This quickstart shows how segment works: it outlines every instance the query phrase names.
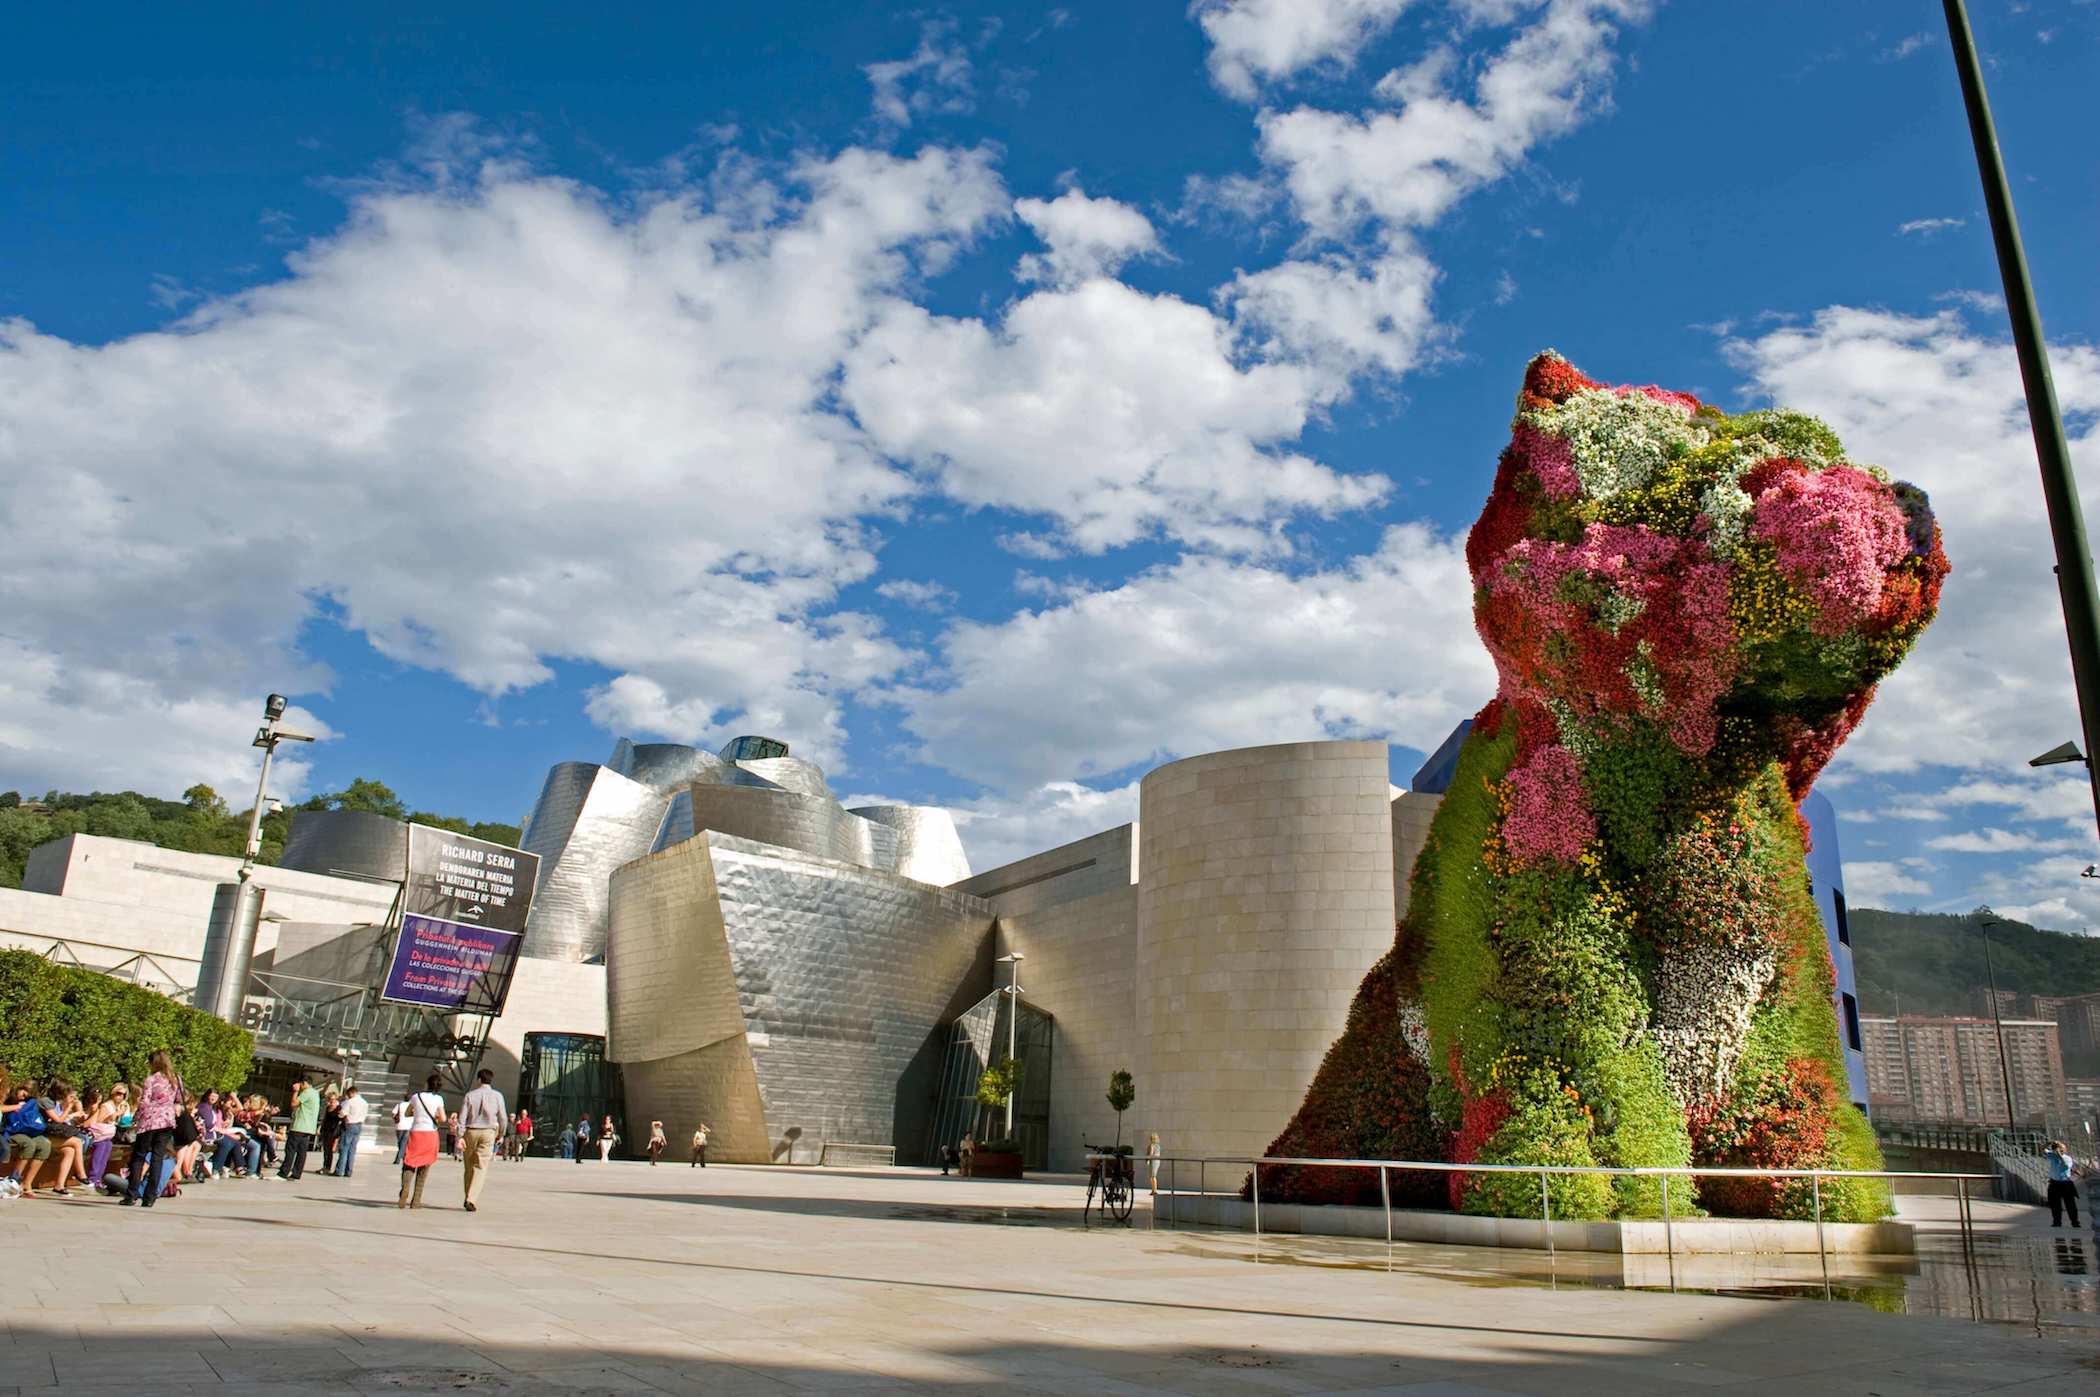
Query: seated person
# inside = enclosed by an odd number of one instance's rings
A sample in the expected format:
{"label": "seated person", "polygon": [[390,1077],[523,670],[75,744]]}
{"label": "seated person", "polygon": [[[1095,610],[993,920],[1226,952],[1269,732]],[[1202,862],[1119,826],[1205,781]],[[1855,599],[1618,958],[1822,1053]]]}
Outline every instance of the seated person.
{"label": "seated person", "polygon": [[40,1099],[35,1093],[35,1079],[25,1079],[12,1091],[0,1133],[5,1135],[11,1166],[11,1178],[16,1182],[21,1197],[35,1197],[35,1181],[53,1155],[53,1142],[48,1135],[48,1124]]}

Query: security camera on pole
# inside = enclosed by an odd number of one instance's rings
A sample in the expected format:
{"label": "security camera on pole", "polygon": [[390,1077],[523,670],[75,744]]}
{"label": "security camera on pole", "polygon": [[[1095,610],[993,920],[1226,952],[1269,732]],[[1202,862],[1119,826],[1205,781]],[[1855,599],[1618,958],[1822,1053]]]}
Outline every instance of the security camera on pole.
{"label": "security camera on pole", "polygon": [[252,744],[264,753],[243,861],[236,882],[217,885],[192,1004],[229,1022],[240,1022],[262,910],[262,890],[253,883],[254,864],[261,847],[261,823],[267,807],[282,808],[266,794],[276,744],[283,741],[312,742],[314,737],[278,727],[288,705],[284,695],[270,694],[265,702],[265,723],[260,727]]}

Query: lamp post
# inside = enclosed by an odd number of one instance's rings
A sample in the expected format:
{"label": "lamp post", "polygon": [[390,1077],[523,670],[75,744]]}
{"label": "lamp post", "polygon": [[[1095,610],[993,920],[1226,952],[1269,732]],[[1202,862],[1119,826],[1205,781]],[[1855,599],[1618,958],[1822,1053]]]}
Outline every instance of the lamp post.
{"label": "lamp post", "polygon": [[313,742],[314,737],[278,727],[288,705],[284,695],[270,694],[265,704],[265,721],[251,744],[264,752],[264,756],[243,859],[235,882],[217,885],[192,1004],[228,1022],[239,1023],[247,991],[258,928],[262,917],[262,891],[253,882],[255,860],[261,848],[261,822],[268,802],[267,787],[274,750],[280,741]]}
{"label": "lamp post", "polygon": [[1991,925],[1997,920],[1988,907],[1978,909],[1977,918],[1982,935],[1992,1015],[2005,1102],[2008,1136],[2016,1127],[2009,1059],[2003,1030],[2001,1009],[1996,985],[1989,931]]}
{"label": "lamp post", "polygon": [[[1018,984],[1018,968],[1025,955],[1017,951],[997,958],[997,962],[1011,965],[1010,983],[1005,992],[1010,996],[1009,1017],[1009,1035],[1007,1059],[1010,1065],[1015,1061],[1020,988]],[[1018,1088],[1008,1092],[1005,1114],[1005,1131],[1008,1138],[1012,1139],[1014,1124],[1015,1098]]]}
{"label": "lamp post", "polygon": [[[2100,753],[2100,599],[2065,432],[2048,362],[2041,325],[1975,43],[1963,0],[1942,0],[1981,179],[2034,438],[2056,558],[2057,575],[2086,753]],[[2100,771],[2086,764],[2097,820],[2100,816]]]}

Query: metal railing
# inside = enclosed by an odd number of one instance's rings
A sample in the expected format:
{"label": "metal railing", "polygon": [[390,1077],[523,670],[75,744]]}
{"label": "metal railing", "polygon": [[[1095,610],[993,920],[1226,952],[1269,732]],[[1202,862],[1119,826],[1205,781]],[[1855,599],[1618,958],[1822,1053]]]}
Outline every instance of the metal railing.
{"label": "metal railing", "polygon": [[1161,1165],[1167,1170],[1169,1225],[1178,1225],[1178,1163],[1191,1163],[1199,1168],[1199,1194],[1208,1198],[1207,1169],[1214,1164],[1248,1169],[1253,1233],[1262,1237],[1260,1172],[1263,1167],[1370,1169],[1378,1170],[1387,1246],[1394,1244],[1390,1176],[1394,1171],[1457,1174],[1497,1173],[1536,1177],[1539,1182],[1542,1226],[1549,1260],[1557,1255],[1551,1210],[1550,1179],[1557,1176],[1602,1176],[1612,1178],[1654,1178],[1659,1181],[1666,1262],[1675,1278],[1674,1224],[1670,1202],[1670,1180],[1704,1178],[1809,1179],[1818,1257],[1826,1293],[1831,1285],[1823,1208],[1823,1181],[1854,1179],[1941,1181],[1955,1185],[1958,1221],[1964,1256],[1974,1262],[1974,1219],[1969,1184],[1997,1182],[1998,1174],[1921,1171],[1877,1171],[1818,1169],[1765,1169],[1722,1167],[1631,1167],[1465,1163],[1284,1157],[1206,1157],[1138,1156],[1156,1174]]}
{"label": "metal railing", "polygon": [[[54,963],[87,970],[153,990],[179,1002],[189,1002],[193,989],[148,952],[139,952],[111,964],[103,964],[82,958],[72,942],[61,938],[55,940],[42,954],[43,958]],[[106,949],[94,943],[80,943],[99,949]]]}

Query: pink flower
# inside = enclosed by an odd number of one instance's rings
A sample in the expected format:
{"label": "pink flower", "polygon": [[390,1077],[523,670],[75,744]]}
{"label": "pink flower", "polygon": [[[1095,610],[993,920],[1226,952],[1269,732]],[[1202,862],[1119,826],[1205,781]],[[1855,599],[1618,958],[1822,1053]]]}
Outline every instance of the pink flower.
{"label": "pink flower", "polygon": [[1613,391],[1622,397],[1639,394],[1660,402],[1674,404],[1683,408],[1689,413],[1696,413],[1701,405],[1697,398],[1688,394],[1651,385],[1623,385],[1615,387]]}
{"label": "pink flower", "polygon": [[1752,522],[1752,536],[1774,543],[1780,564],[1818,601],[1822,611],[1816,630],[1834,636],[1870,616],[1880,601],[1887,569],[1901,560],[1908,551],[1905,517],[1889,488],[1862,470],[1840,465],[1813,472],[1787,471],[1757,496]]}
{"label": "pink flower", "polygon": [[1566,439],[1520,424],[1514,433],[1519,452],[1539,479],[1548,497],[1557,500],[1575,499],[1583,492],[1580,477],[1573,464],[1572,447]]}
{"label": "pink flower", "polygon": [[1587,805],[1580,767],[1571,751],[1560,744],[1540,746],[1526,764],[1508,776],[1508,801],[1503,828],[1504,844],[1515,858],[1528,862],[1547,857],[1574,863],[1595,833],[1595,820]]}

